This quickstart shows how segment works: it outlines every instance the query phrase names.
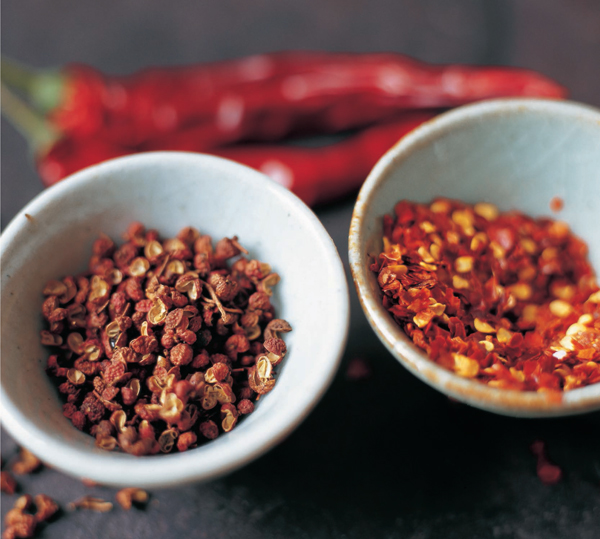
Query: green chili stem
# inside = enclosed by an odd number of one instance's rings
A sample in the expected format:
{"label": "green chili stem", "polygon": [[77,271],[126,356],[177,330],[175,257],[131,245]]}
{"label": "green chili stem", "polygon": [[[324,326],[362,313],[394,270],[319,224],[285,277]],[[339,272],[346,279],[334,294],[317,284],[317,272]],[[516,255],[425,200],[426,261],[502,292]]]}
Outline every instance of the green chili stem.
{"label": "green chili stem", "polygon": [[2,113],[10,122],[26,139],[29,143],[31,148],[34,152],[38,152],[43,151],[56,142],[60,136],[59,132],[46,122],[43,117],[24,101],[15,94],[3,83],[1,83],[1,109]]}
{"label": "green chili stem", "polygon": [[1,63],[1,76],[2,82],[14,88],[25,95],[27,99],[38,109],[43,113],[46,114],[60,104],[64,96],[65,76],[60,70],[36,70],[21,64],[11,59],[2,56]]}

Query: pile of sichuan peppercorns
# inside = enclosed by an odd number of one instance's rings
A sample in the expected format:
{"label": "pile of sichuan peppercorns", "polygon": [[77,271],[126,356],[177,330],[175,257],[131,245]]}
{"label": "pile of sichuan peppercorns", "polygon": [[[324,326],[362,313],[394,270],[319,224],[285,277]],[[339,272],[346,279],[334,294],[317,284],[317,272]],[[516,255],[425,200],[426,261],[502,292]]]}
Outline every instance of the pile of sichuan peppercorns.
{"label": "pile of sichuan peppercorns", "polygon": [[94,242],[87,274],[48,282],[43,292],[46,297],[41,310],[49,328],[41,332],[42,344],[52,347],[54,353],[48,358],[47,369],[65,400],[63,411],[76,427],[95,436],[97,446],[109,450],[117,448],[136,456],[187,450],[234,428],[240,416],[253,412],[255,400],[272,389],[275,383],[275,367],[286,355],[286,345],[279,335],[292,329],[286,321],[275,318],[271,302],[272,288],[280,279],[269,265],[247,257],[248,253],[237,241],[237,237],[220,239],[213,248],[212,238],[190,227],[184,229],[174,238],[162,241],[155,230],[146,230],[141,223],[132,223],[124,236],[125,243],[119,247],[104,234]]}

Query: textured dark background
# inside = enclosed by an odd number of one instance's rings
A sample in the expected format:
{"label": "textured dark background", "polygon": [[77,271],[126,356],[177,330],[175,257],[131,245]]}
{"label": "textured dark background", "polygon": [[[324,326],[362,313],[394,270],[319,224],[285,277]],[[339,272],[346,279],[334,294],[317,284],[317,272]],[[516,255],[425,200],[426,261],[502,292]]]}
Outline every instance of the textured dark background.
{"label": "textured dark background", "polygon": [[[411,376],[398,365],[371,332],[353,292],[350,337],[343,364],[328,394],[302,426],[277,448],[245,468],[210,484],[154,492],[147,510],[126,512],[117,507],[109,514],[67,513],[40,533],[45,538],[330,538],[591,538],[600,537],[600,414],[553,420],[519,420],[501,417],[452,403]],[[540,70],[570,88],[573,99],[600,107],[600,2],[596,0],[223,0],[217,2],[189,0],[5,0],[2,5],[2,53],[40,68],[81,60],[109,72],[124,73],[152,64],[178,64],[229,58],[254,53],[298,48],[340,51],[398,51],[427,61],[517,65]],[[2,226],[41,189],[24,141],[2,121]],[[86,493],[113,499],[114,489],[84,487],[80,482],[48,469],[18,480],[25,492],[51,494],[63,505]],[[535,462],[528,449],[534,439],[546,440],[551,458],[564,469],[564,480],[554,487],[543,486],[535,475]],[[317,210],[346,260],[346,241],[353,199]],[[368,380],[350,381],[344,371],[353,357],[365,359],[373,370]],[[10,459],[17,449],[7,434],[2,437],[2,458]],[[2,494],[2,516],[15,499]]]}

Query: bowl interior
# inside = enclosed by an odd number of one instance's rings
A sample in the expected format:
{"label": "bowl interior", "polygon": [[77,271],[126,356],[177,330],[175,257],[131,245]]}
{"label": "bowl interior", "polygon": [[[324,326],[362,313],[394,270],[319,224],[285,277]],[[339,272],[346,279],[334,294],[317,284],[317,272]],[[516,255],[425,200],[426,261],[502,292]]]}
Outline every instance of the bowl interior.
{"label": "bowl interior", "polygon": [[[348,294],[343,268],[333,242],[312,212],[292,194],[251,169],[225,160],[204,155],[162,152],[118,159],[81,172],[41,194],[17,216],[2,236],[2,390],[3,422],[19,443],[28,447],[48,463],[67,472],[108,484],[119,485],[161,486],[213,477],[243,464],[275,444],[293,429],[319,400],[335,373],[345,343],[348,321]],[[132,220],[158,230],[163,238],[174,236],[183,226],[193,226],[217,239],[237,235],[252,257],[268,263],[282,276],[273,296],[277,316],[288,320],[294,329],[285,338],[289,351],[282,364],[274,390],[260,400],[254,413],[244,419],[232,432],[187,453],[137,458],[121,453],[109,453],[95,448],[93,438],[76,430],[62,415],[59,396],[43,370],[49,351],[39,344],[41,291],[45,281],[84,270],[91,254],[91,244],[101,231],[117,241]]]}
{"label": "bowl interior", "polygon": [[[517,209],[533,216],[547,216],[566,221],[589,245],[591,263],[600,268],[600,238],[595,221],[600,194],[600,111],[571,103],[536,100],[498,100],[459,108],[443,115],[414,131],[387,153],[373,170],[360,193],[352,220],[349,245],[351,266],[363,307],[370,322],[384,343],[405,366],[429,384],[475,406],[502,413],[527,416],[568,414],[600,407],[600,386],[592,386],[565,393],[562,398],[536,393],[493,389],[477,382],[461,378],[429,361],[401,330],[382,306],[375,276],[368,268],[370,254],[381,252],[382,216],[391,213],[396,202],[405,199],[426,203],[439,196],[458,199],[471,203],[483,201],[495,203],[501,210]],[[556,215],[550,211],[550,200],[557,196],[564,200],[564,209]]]}

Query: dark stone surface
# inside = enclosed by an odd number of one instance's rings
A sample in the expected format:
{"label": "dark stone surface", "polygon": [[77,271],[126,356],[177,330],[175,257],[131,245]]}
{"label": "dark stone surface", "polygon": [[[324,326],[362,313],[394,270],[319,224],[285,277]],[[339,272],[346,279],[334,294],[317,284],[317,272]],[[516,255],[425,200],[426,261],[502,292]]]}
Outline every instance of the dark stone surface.
{"label": "dark stone surface", "polygon": [[[65,514],[41,532],[40,538],[97,538],[202,537],[211,538],[445,538],[595,538],[600,536],[600,413],[554,420],[518,420],[497,416],[454,403],[415,379],[394,361],[369,328],[353,289],[351,331],[344,362],[330,390],[305,423],[277,448],[240,471],[208,484],[155,492],[147,509],[97,514],[83,511]],[[18,0],[2,5],[2,53],[39,67],[57,66],[70,61],[85,61],[106,71],[124,73],[147,65],[216,60],[253,53],[294,48],[365,51],[393,50],[436,62],[502,63],[538,69],[570,87],[574,99],[600,106],[600,3],[596,0],[306,0],[299,2],[276,0],[201,2],[186,0],[168,3],[155,0]],[[4,121],[2,125],[2,226],[41,189],[23,141]],[[18,480],[24,492],[52,494],[63,506],[85,493],[113,499],[114,489],[91,487],[47,469]],[[346,240],[353,200],[348,200],[317,210],[346,262]],[[548,488],[538,480],[529,446],[534,439],[546,440],[551,458],[565,471],[562,483]],[[365,358],[373,372],[367,380],[351,381],[344,374],[350,359]],[[10,459],[17,449],[6,434],[2,440],[3,460]],[[2,494],[2,516],[16,498]]]}

